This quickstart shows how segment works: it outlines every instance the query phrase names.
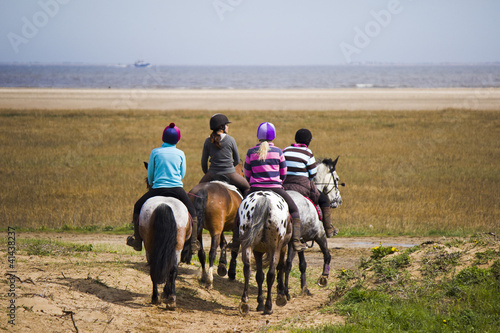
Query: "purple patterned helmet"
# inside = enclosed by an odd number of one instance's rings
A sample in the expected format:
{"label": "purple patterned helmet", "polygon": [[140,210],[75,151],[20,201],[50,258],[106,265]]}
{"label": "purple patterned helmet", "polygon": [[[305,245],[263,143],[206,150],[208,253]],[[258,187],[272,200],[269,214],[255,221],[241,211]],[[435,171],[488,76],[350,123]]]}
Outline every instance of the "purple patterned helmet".
{"label": "purple patterned helmet", "polygon": [[274,140],[276,136],[276,132],[275,127],[272,123],[266,122],[265,122],[259,125],[257,132],[257,138],[260,140],[265,140],[270,141]]}
{"label": "purple patterned helmet", "polygon": [[169,123],[171,124],[164,129],[162,138],[163,142],[171,144],[177,144],[177,143],[181,138],[181,133],[179,129],[174,123]]}

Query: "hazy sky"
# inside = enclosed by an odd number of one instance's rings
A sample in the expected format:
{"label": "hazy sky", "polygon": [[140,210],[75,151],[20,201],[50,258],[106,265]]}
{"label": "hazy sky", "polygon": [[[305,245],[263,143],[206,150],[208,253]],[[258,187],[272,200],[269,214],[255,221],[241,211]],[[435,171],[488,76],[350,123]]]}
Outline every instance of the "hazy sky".
{"label": "hazy sky", "polygon": [[357,62],[390,62],[405,63],[438,62],[500,62],[500,0],[268,0],[21,0],[0,0],[0,62],[76,62],[106,64],[129,64],[141,58],[154,64],[181,65],[324,65]]}

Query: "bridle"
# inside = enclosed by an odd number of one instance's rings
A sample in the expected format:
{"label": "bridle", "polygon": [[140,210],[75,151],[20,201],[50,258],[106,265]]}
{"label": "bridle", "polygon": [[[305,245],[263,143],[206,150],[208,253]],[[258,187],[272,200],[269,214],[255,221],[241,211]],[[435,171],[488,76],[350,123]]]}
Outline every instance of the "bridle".
{"label": "bridle", "polygon": [[[315,181],[315,184],[321,185],[325,185],[323,188],[322,192],[326,195],[327,195],[333,191],[335,189],[339,190],[338,189],[338,181],[333,174],[335,170],[330,170],[330,172],[329,172],[332,177],[333,181],[333,185],[331,189],[327,190],[327,185],[328,185],[332,184],[328,182],[326,183],[316,183]],[[345,183],[341,183],[340,185],[345,187]]]}

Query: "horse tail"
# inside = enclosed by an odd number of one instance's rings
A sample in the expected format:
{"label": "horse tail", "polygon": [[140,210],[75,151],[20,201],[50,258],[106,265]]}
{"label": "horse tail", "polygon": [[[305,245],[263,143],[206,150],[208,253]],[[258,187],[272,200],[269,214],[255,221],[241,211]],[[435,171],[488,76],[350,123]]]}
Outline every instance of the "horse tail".
{"label": "horse tail", "polygon": [[175,267],[176,261],[177,226],[173,212],[170,206],[161,203],[155,210],[152,217],[153,221],[153,229],[154,233],[152,247],[152,251],[150,255],[150,273],[152,280],[160,284],[168,281],[171,270]]}
{"label": "horse tail", "polygon": [[270,210],[270,202],[267,197],[261,197],[260,202],[255,202],[255,209],[252,214],[252,220],[249,227],[248,231],[242,236],[241,243],[241,248],[243,249],[251,246],[255,241],[258,235],[264,228],[266,223],[269,218]]}
{"label": "horse tail", "polygon": [[[205,221],[205,213],[207,204],[208,196],[208,191],[205,189],[200,189],[202,190],[198,191],[194,197],[193,203],[196,211],[197,212],[198,222],[198,229],[203,229]],[[192,231],[197,233],[199,231]]]}

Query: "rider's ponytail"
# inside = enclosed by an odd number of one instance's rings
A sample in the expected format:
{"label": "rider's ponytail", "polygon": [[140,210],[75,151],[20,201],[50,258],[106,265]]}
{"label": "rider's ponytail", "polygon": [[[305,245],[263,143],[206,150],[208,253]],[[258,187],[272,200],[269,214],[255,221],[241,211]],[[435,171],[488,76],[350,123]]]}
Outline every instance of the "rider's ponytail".
{"label": "rider's ponytail", "polygon": [[258,160],[265,160],[267,156],[267,154],[269,150],[269,142],[267,141],[262,141],[259,148],[258,152],[259,156]]}
{"label": "rider's ponytail", "polygon": [[220,142],[222,138],[221,134],[219,133],[219,129],[217,129],[212,132],[210,136],[210,142],[214,144],[218,149],[222,149],[221,143]]}

